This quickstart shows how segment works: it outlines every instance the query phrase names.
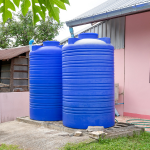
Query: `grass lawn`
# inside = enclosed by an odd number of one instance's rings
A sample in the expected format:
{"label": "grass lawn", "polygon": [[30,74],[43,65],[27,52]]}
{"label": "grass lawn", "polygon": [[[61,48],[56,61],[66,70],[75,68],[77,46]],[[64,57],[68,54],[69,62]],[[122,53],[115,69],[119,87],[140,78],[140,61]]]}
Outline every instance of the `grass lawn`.
{"label": "grass lawn", "polygon": [[140,134],[142,135],[137,135],[135,134],[131,137],[125,137],[113,139],[98,139],[100,140],[96,142],[86,143],[72,144],[68,144],[62,149],[65,150],[150,150],[150,133],[144,132]]}
{"label": "grass lawn", "polygon": [[1,144],[0,146],[0,150],[22,150],[18,148],[18,146],[13,145],[9,145]]}

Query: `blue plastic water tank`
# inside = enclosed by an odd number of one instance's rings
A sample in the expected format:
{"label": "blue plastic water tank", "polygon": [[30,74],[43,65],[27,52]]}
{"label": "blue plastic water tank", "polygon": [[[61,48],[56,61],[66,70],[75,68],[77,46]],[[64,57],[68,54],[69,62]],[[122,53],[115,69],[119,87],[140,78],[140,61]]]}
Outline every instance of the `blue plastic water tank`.
{"label": "blue plastic water tank", "polygon": [[33,45],[32,47],[32,51],[34,51],[42,47],[41,45]]}
{"label": "blue plastic water tank", "polygon": [[115,120],[114,97],[114,48],[111,44],[107,44],[103,41],[107,40],[105,39],[102,40],[98,39],[98,34],[94,33],[84,33],[79,35],[79,39],[75,38],[68,39],[69,44],[63,47],[62,58],[63,88],[63,124],[68,127],[80,129],[87,129],[88,126],[104,126],[105,128],[109,127],[114,126]]}
{"label": "blue plastic water tank", "polygon": [[34,51],[30,52],[30,118],[34,120],[45,121],[55,121],[62,120],[62,50],[59,45],[59,42],[55,41],[46,41],[44,42],[43,43],[43,47],[36,49],[38,47],[33,47]]}

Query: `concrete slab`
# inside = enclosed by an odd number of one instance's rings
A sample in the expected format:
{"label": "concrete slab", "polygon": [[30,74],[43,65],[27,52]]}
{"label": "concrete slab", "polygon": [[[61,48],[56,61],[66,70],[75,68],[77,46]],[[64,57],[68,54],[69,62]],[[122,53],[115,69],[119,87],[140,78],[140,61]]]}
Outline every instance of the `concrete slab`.
{"label": "concrete slab", "polygon": [[[61,121],[51,122],[46,122],[30,120],[29,117],[23,117],[21,118],[17,118],[17,120],[15,121],[3,123],[0,124],[0,144],[4,143],[7,144],[19,145],[21,149],[28,150],[54,150],[59,149],[68,143],[76,143],[84,141],[89,142],[93,141],[94,140],[89,138],[89,132],[86,130],[79,130],[82,131],[83,135],[78,137],[74,136],[74,133],[80,129],[73,129],[65,127],[63,125]],[[110,128],[104,129],[104,132],[108,134],[103,138],[115,138],[121,136],[131,136],[135,131],[138,135],[139,133],[145,130],[142,128],[136,127],[136,126],[125,123],[120,123],[120,122],[115,124],[115,126]]]}
{"label": "concrete slab", "polygon": [[71,136],[67,136],[67,132],[63,132],[43,127],[45,126],[38,126],[16,121],[10,121],[12,122],[1,123],[0,126],[0,144],[4,143],[7,144],[19,145],[20,147],[21,148],[25,150],[54,150],[59,149],[65,145],[67,143],[77,143],[83,141],[91,141],[88,136],[82,135],[84,136],[79,137]]}
{"label": "concrete slab", "polygon": [[[135,131],[138,135],[139,133],[144,131],[144,128],[141,128],[127,123],[121,122],[117,122],[116,121],[115,126],[109,128],[105,128],[103,131],[108,134],[104,137],[107,138],[115,138],[121,136],[128,136],[126,135],[132,136]],[[46,128],[53,129],[58,131],[67,132],[73,135],[74,135],[75,132],[79,131],[79,129],[68,128],[68,127],[63,126],[63,125],[62,121],[38,121],[32,120],[28,117],[20,117],[15,120],[27,123],[36,125],[45,127]],[[89,136],[89,134],[88,130],[80,129],[81,132],[82,130],[83,135],[85,136]]]}
{"label": "concrete slab", "polygon": [[[16,118],[17,121],[26,123],[31,124],[32,124],[45,127],[47,128],[56,130],[61,131],[72,133],[76,132],[77,131],[80,129],[77,129],[70,128],[63,126],[63,125],[62,121],[41,121],[31,120],[28,116],[26,117],[20,117]],[[81,129],[79,130],[82,131],[85,135],[86,134],[88,133],[87,130]]]}

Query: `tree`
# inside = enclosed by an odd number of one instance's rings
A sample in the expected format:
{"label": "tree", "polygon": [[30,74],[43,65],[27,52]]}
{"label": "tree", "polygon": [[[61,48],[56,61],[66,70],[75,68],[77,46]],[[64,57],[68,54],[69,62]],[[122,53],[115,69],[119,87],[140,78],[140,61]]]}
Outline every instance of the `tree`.
{"label": "tree", "polygon": [[[3,48],[13,47],[22,46],[28,45],[30,40],[31,40],[33,37],[36,42],[37,43],[41,43],[44,41],[49,40],[53,40],[55,36],[56,36],[59,34],[58,30],[63,27],[63,23],[57,22],[52,18],[51,19],[48,15],[45,20],[46,21],[40,20],[39,23],[34,26],[32,20],[33,13],[30,11],[24,16],[23,17],[22,13],[16,14],[12,19],[8,19],[6,23],[7,24],[1,23],[0,32],[0,37],[2,34],[2,36],[4,35],[3,39],[0,40],[0,43],[3,43],[2,45],[0,44],[0,47]],[[12,38],[14,42],[11,45],[12,40],[11,40]]]}
{"label": "tree", "polygon": [[34,26],[39,20],[40,22],[40,16],[45,22],[46,15],[46,11],[48,11],[48,15],[58,22],[59,22],[59,16],[60,10],[58,9],[62,9],[66,10],[65,4],[68,4],[69,6],[69,0],[0,0],[0,13],[2,13],[3,22],[5,23],[6,22],[8,18],[12,18],[12,11],[16,11],[16,10],[15,6],[19,8],[21,5],[21,10],[23,15],[25,16],[27,13],[30,7],[31,6],[32,6],[33,18],[33,22]]}
{"label": "tree", "polygon": [[10,42],[12,42],[12,41],[9,37],[9,33],[8,29],[5,24],[1,23],[0,24],[0,48],[4,49],[5,48],[6,48],[10,46]]}

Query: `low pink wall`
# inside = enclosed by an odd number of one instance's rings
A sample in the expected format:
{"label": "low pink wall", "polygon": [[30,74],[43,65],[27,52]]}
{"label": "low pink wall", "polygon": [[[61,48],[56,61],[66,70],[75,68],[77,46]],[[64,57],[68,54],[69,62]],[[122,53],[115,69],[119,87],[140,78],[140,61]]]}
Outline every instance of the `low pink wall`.
{"label": "low pink wall", "polygon": [[146,13],[142,13],[129,16],[126,17],[126,23],[125,44],[125,88],[124,103],[125,101],[124,108],[124,115],[133,117],[146,118],[150,118],[150,80],[150,49],[150,21],[149,16],[150,18],[150,12],[144,12]]}
{"label": "low pink wall", "polygon": [[[124,49],[118,49],[117,51],[117,48],[114,52],[114,60],[115,64],[114,62],[115,68],[114,66],[115,70],[115,83],[119,83],[119,93],[123,93],[124,91]],[[115,107],[120,115],[123,116],[123,109],[124,105],[120,104],[122,105],[116,105]],[[119,98],[118,103],[123,103],[124,100],[122,99],[124,98],[123,95],[119,95]]]}
{"label": "low pink wall", "polygon": [[0,93],[0,123],[8,121],[11,121],[16,119],[16,117],[29,116],[29,92],[10,92],[8,93]]}

